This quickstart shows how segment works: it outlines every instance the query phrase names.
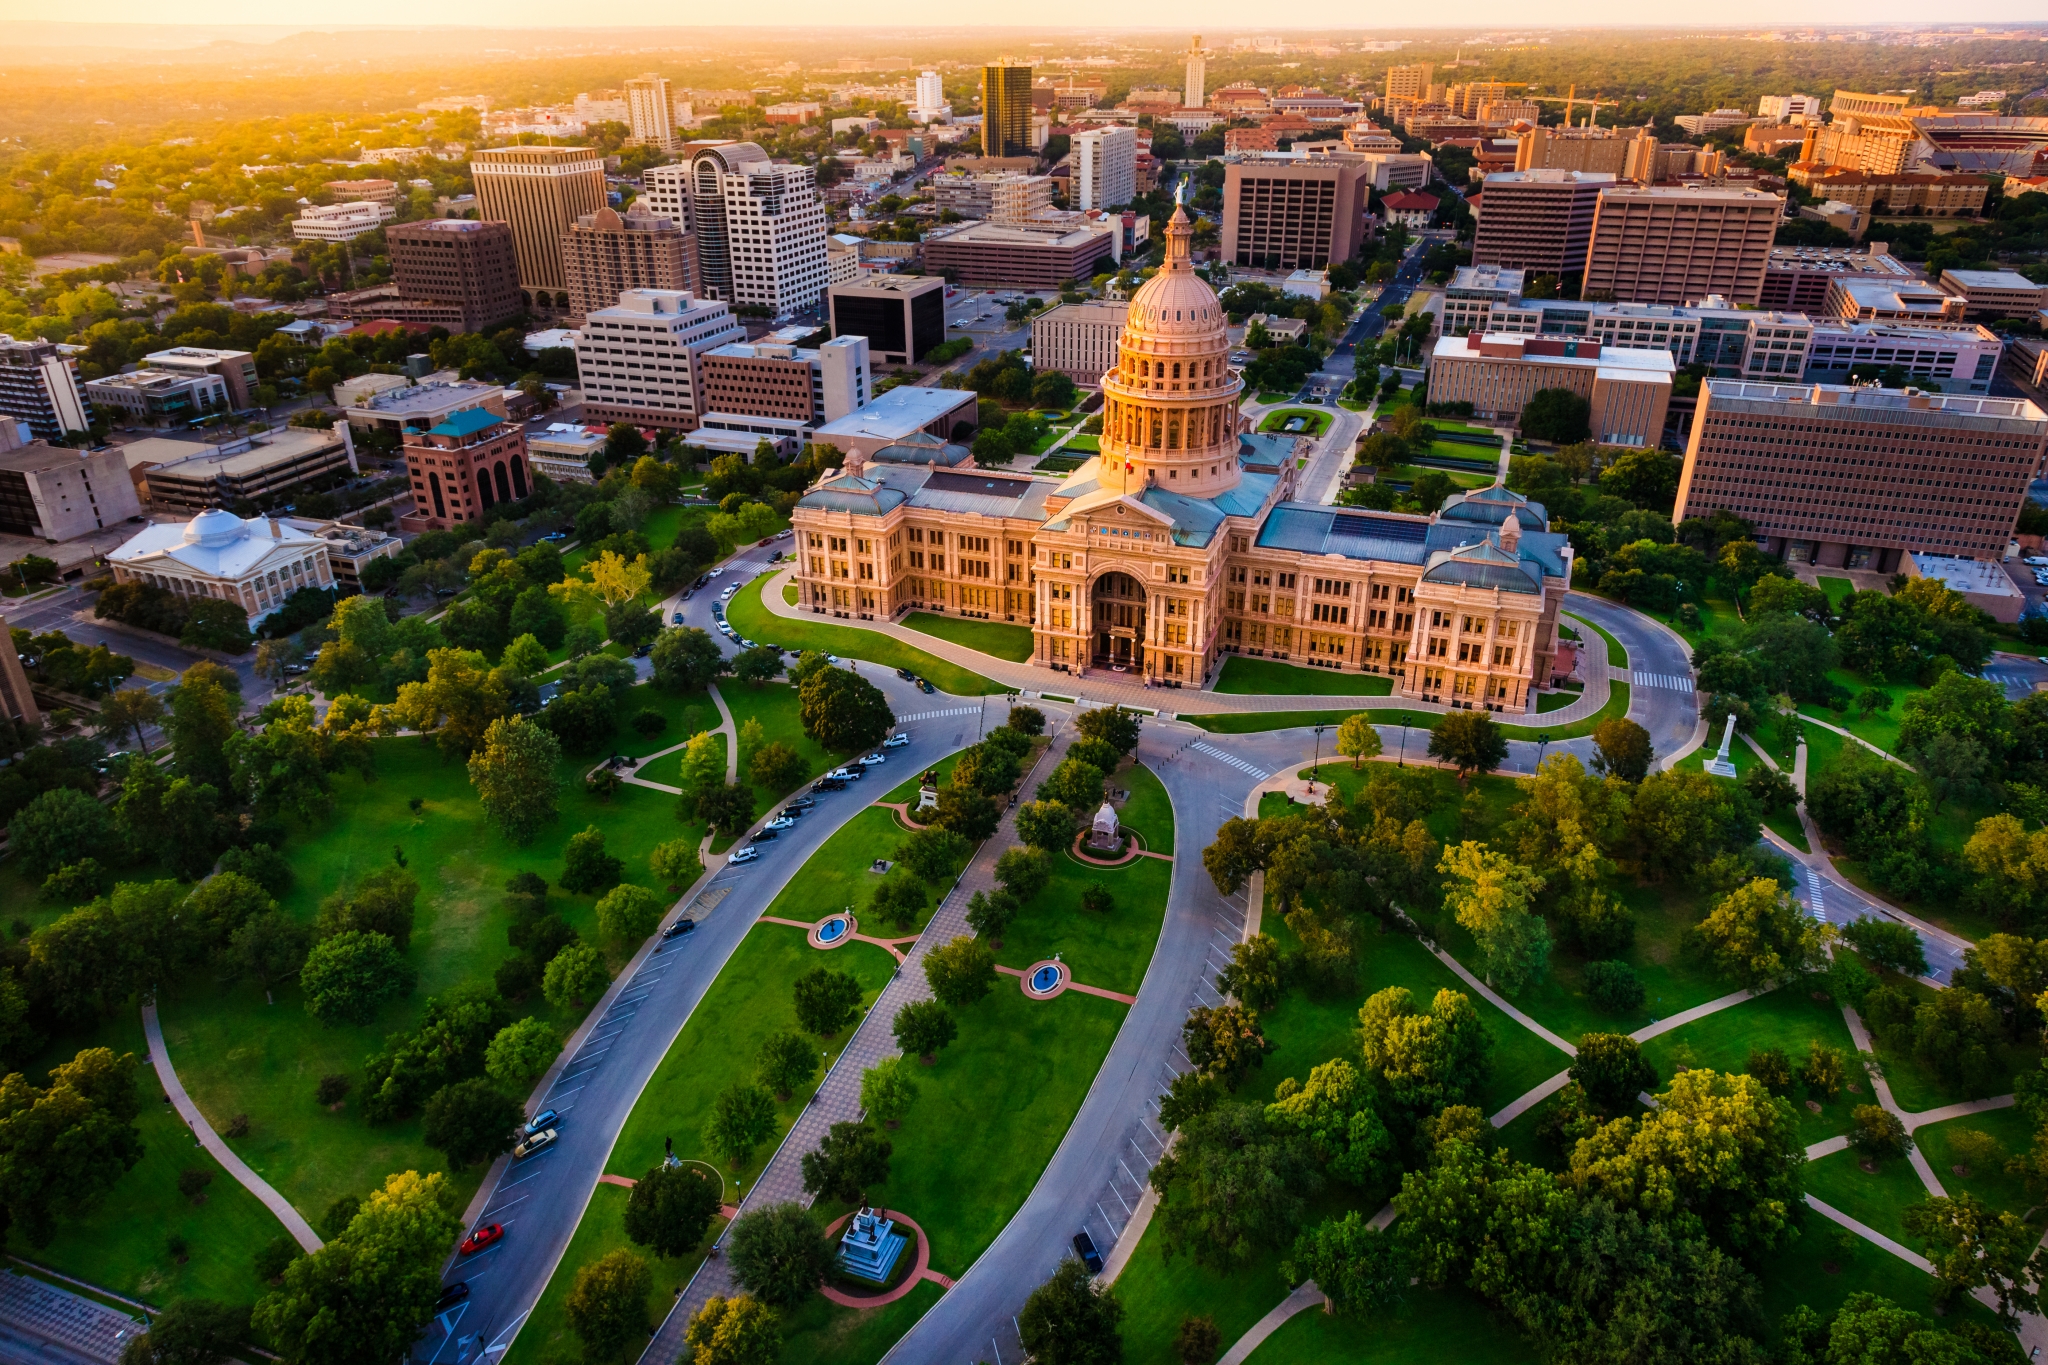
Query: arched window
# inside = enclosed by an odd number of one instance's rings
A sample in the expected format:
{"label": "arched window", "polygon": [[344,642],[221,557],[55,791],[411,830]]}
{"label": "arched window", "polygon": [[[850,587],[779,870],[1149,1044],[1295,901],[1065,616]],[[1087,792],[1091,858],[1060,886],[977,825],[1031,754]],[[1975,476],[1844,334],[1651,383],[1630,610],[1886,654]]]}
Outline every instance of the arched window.
{"label": "arched window", "polygon": [[501,460],[494,465],[494,477],[498,501],[503,502],[511,501],[512,496],[506,463]]}
{"label": "arched window", "polygon": [[1163,440],[1163,432],[1160,414],[1156,411],[1151,415],[1149,445],[1153,448],[1160,448]]}
{"label": "arched window", "polygon": [[522,458],[515,453],[510,460],[511,480],[515,498],[524,499],[528,494],[528,487]]}
{"label": "arched window", "polygon": [[475,472],[475,481],[479,496],[481,508],[487,509],[495,504],[492,488],[489,467],[479,467]]}
{"label": "arched window", "polygon": [[437,471],[429,471],[429,482],[435,510],[436,517],[446,518],[446,509],[440,477]]}
{"label": "arched window", "polygon": [[1180,362],[1174,362],[1172,369],[1172,378],[1177,379],[1181,378],[1181,366]]}

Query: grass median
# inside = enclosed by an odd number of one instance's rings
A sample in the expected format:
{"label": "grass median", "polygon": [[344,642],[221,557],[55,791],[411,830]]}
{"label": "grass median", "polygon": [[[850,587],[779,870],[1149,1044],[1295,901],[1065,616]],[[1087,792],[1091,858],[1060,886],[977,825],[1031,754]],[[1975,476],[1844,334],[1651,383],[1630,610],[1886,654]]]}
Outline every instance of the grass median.
{"label": "grass median", "polygon": [[[1359,709],[1333,710],[1182,714],[1177,718],[1214,734],[1260,733],[1283,729],[1339,725]],[[1597,713],[1577,721],[1546,725],[1496,724],[1509,739],[1537,742],[1545,734],[1552,742],[1591,735],[1604,719],[1626,716],[1629,705],[1629,684],[1617,681],[1610,684],[1610,698]],[[1367,712],[1378,727],[1405,727],[1425,731],[1431,730],[1444,713],[1416,711],[1394,708],[1372,708]],[[1411,738],[1419,755],[1426,749],[1427,740]]]}
{"label": "grass median", "polygon": [[771,615],[760,599],[766,576],[742,587],[728,603],[727,618],[735,630],[749,639],[802,650],[817,650],[871,662],[893,669],[907,669],[930,680],[938,689],[956,696],[996,695],[1010,690],[991,680],[880,632],[827,623],[830,618],[794,619]]}
{"label": "grass median", "polygon": [[1213,691],[1233,695],[1253,694],[1372,696],[1388,695],[1392,689],[1392,680],[1389,676],[1302,667],[1273,660],[1231,655],[1225,661]]}
{"label": "grass median", "polygon": [[1033,651],[1033,632],[1026,626],[916,611],[901,622],[906,627],[1003,660],[1020,663],[1031,658]]}

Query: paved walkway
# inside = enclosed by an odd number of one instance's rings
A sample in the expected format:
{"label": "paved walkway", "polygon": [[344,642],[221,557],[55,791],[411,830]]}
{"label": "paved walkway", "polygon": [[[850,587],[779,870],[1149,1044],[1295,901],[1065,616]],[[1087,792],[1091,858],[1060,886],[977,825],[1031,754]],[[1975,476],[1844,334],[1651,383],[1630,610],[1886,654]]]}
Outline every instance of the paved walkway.
{"label": "paved walkway", "polygon": [[1262,1318],[1222,1355],[1217,1365],[1242,1365],[1269,1336],[1293,1316],[1310,1308],[1327,1308],[1327,1299],[1311,1279],[1305,1282]]}
{"label": "paved walkway", "polygon": [[104,1365],[117,1365],[130,1340],[147,1329],[137,1318],[17,1271],[0,1272],[0,1326],[10,1330],[0,1335],[17,1337],[17,1343],[0,1342],[0,1353],[10,1358],[38,1359],[53,1362],[100,1362]]}
{"label": "paved walkway", "polygon": [[229,1175],[258,1198],[274,1214],[303,1249],[309,1252],[320,1250],[324,1243],[294,1206],[250,1168],[213,1129],[187,1093],[170,1060],[154,1002],[142,1005],[142,1019],[151,1061],[162,1086],[174,1107],[200,1143],[219,1163]]}

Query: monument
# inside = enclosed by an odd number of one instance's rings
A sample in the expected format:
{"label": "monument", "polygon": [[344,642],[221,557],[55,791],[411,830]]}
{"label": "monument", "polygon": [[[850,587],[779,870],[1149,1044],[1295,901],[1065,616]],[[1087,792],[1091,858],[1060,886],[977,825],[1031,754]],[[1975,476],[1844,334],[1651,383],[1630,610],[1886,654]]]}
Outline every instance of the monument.
{"label": "monument", "polygon": [[1121,848],[1119,821],[1115,809],[1106,799],[1093,819],[1088,838],[1088,846],[1095,849],[1117,850]]}
{"label": "monument", "polygon": [[938,805],[938,790],[939,782],[937,768],[925,770],[920,779],[919,800],[914,813],[921,813],[927,809],[936,809]]}
{"label": "monument", "polygon": [[1704,762],[1705,771],[1713,775],[1732,779],[1738,776],[1736,768],[1729,759],[1730,749],[1736,719],[1732,712],[1727,718],[1718,753],[1715,757]]}
{"label": "monument", "polygon": [[880,1285],[886,1284],[899,1257],[907,1244],[906,1236],[893,1230],[893,1221],[864,1205],[851,1219],[836,1258],[838,1268],[852,1277]]}

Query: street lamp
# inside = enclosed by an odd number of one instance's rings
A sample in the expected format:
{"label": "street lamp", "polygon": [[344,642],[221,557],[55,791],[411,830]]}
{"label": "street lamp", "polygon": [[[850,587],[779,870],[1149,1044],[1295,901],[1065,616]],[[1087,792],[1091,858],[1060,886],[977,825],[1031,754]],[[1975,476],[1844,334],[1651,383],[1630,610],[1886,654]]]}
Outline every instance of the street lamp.
{"label": "street lamp", "polygon": [[1547,732],[1540,732],[1538,736],[1539,752],[1538,770],[1541,768],[1545,749],[1551,740],[1551,735]]}
{"label": "street lamp", "polygon": [[1400,755],[1397,766],[1405,767],[1405,749],[1407,725],[1404,714],[1401,723],[1401,744]]}
{"label": "street lamp", "polygon": [[1313,728],[1315,739],[1315,757],[1312,763],[1311,772],[1308,789],[1312,795],[1314,791],[1316,775],[1319,768],[1320,746],[1320,737],[1326,728],[1325,724],[1318,723]]}

